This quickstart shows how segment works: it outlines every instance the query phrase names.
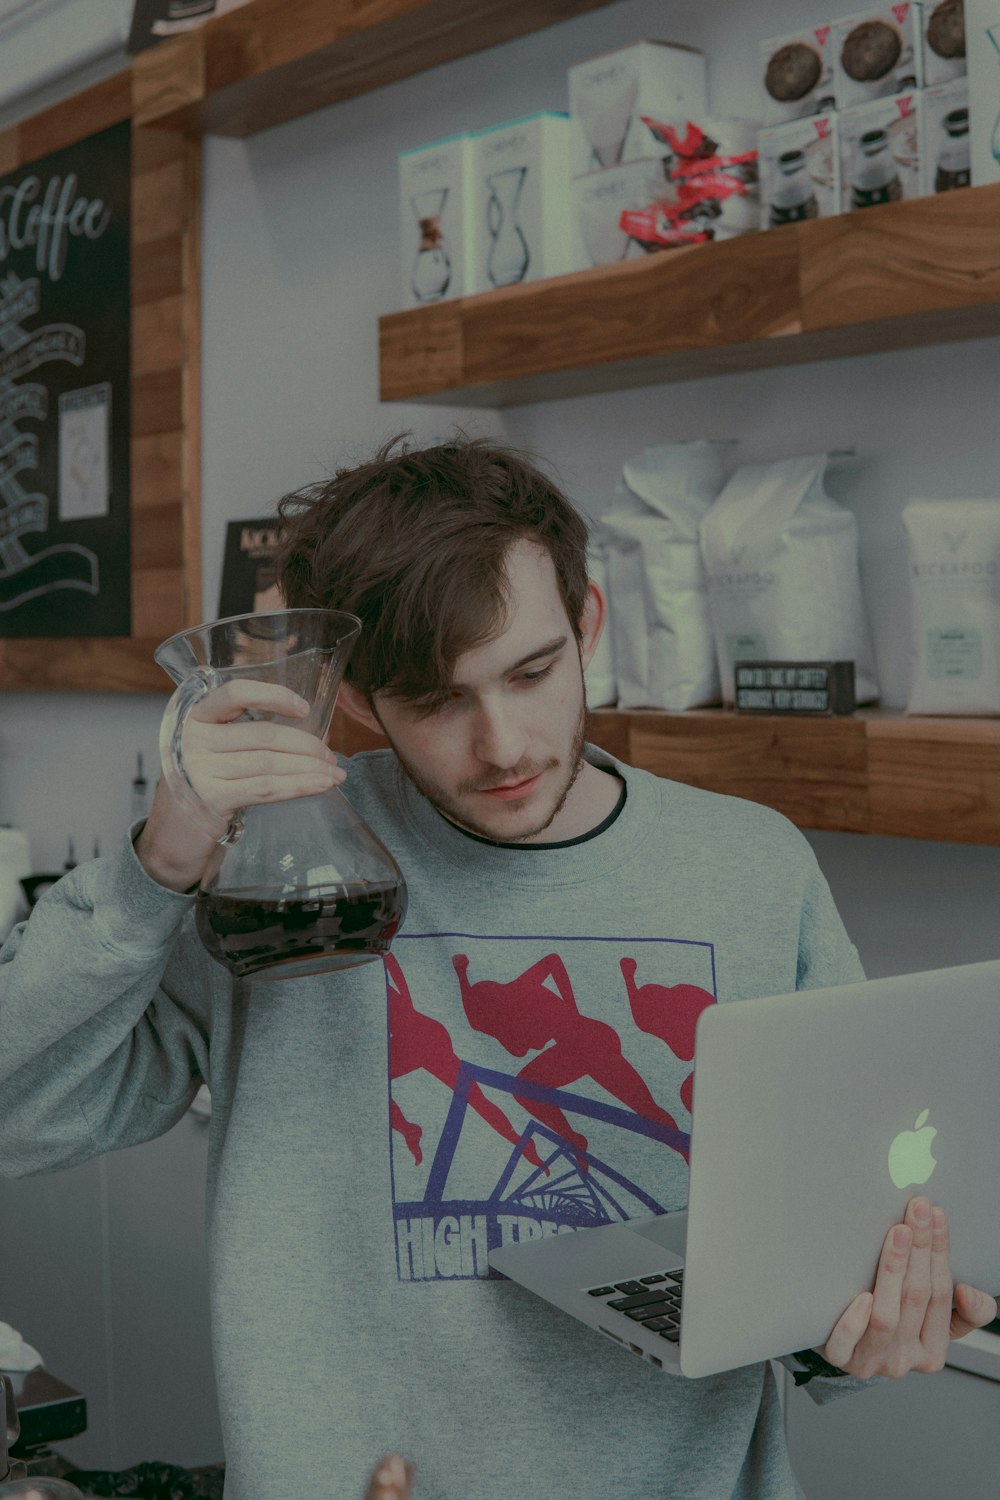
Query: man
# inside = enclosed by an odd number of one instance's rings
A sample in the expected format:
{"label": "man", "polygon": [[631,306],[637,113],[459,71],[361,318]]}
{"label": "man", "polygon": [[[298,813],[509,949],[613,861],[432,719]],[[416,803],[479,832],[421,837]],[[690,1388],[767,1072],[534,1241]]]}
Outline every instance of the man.
{"label": "man", "polygon": [[[215,847],[162,787],[136,842],[62,880],[12,940],[0,965],[0,1160],[9,1173],[61,1166],[170,1128],[205,1079],[214,1093],[208,1203],[213,1330],[230,1500],[269,1500],[288,1495],[357,1500],[376,1455],[388,1450],[414,1461],[420,1500],[525,1500],[536,1494],[586,1500],[788,1500],[795,1495],[770,1367],[757,1365],[698,1382],[662,1376],[488,1270],[491,1244],[685,1205],[692,1015],[706,1004],[849,981],[862,972],[808,844],[773,811],[657,779],[584,745],[583,671],[599,640],[606,605],[586,576],[584,522],[536,468],[494,444],[461,440],[418,452],[390,443],[369,463],[282,502],[282,591],[289,605],[349,609],[364,622],[340,698],[348,713],[386,735],[393,749],[355,757],[346,776],[351,802],[400,862],[409,886],[409,913],[387,963],[261,987],[234,981],[201,950],[191,924],[192,893]],[[920,1197],[884,1243],[875,1289],[856,1298],[832,1331],[808,1390],[820,1399],[872,1376],[941,1368],[948,1342],[996,1316],[992,1297],[950,1281],[946,1217]],[[292,726],[244,718],[244,710],[302,712],[287,689],[247,681],[209,694],[188,724],[184,757],[196,793],[222,820],[257,803],[313,794],[345,780],[327,747]]]}

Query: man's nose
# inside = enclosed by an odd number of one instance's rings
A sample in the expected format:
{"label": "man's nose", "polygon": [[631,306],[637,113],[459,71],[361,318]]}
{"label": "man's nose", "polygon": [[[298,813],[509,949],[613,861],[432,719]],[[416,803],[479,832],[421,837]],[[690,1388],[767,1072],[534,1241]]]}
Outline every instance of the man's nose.
{"label": "man's nose", "polygon": [[520,717],[511,707],[495,703],[481,705],[476,717],[474,736],[474,750],[477,758],[486,764],[502,769],[512,769],[525,757],[528,741],[526,726],[521,722]]}

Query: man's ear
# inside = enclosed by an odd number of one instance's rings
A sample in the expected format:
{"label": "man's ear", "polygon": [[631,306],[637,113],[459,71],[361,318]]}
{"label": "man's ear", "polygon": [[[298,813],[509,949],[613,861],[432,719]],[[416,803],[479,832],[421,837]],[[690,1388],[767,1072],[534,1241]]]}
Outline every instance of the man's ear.
{"label": "man's ear", "polygon": [[593,656],[603,632],[607,617],[607,605],[604,595],[596,583],[590,580],[580,623],[580,650],[582,665],[585,670]]}
{"label": "man's ear", "polygon": [[337,704],[350,717],[367,728],[380,735],[384,733],[382,726],[370,706],[366,697],[349,682],[343,681],[340,687]]}

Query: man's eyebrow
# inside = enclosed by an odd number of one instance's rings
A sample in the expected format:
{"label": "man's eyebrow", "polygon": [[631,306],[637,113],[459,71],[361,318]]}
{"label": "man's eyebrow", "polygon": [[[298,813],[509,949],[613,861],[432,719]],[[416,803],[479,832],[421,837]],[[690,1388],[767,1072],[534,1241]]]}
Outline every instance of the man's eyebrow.
{"label": "man's eyebrow", "polygon": [[564,634],[518,660],[508,670],[513,672],[543,657],[556,654],[567,644],[568,636]]}

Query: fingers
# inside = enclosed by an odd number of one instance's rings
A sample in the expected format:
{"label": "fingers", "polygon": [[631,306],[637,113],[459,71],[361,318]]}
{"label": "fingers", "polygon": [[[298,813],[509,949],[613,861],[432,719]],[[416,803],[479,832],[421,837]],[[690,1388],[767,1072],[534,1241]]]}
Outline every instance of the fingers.
{"label": "fingers", "polygon": [[190,718],[209,723],[224,723],[238,717],[247,710],[277,714],[283,717],[301,719],[311,711],[308,702],[288,687],[255,679],[240,679],[230,681],[210,691],[196,703],[190,714]]}
{"label": "fingers", "polygon": [[[896,1335],[898,1340],[910,1346],[918,1344],[923,1334],[935,1331],[926,1327],[929,1317],[937,1317],[937,1331],[940,1336],[945,1334],[951,1303],[951,1287],[947,1264],[947,1228],[945,1223],[944,1236],[945,1259],[944,1263],[946,1307],[932,1304],[932,1244],[935,1234],[932,1206],[927,1198],[919,1196],[908,1201],[903,1223],[911,1230],[910,1248],[899,1292],[899,1315]],[[937,1267],[940,1274],[941,1265],[938,1259]]]}
{"label": "fingers", "polygon": [[965,1283],[958,1283],[954,1289],[954,1306],[950,1323],[950,1336],[954,1339],[962,1338],[968,1333],[994,1320],[998,1315],[998,1304],[996,1298],[985,1292],[972,1287]]}
{"label": "fingers", "polygon": [[927,1354],[925,1361],[914,1368],[928,1374],[943,1367],[946,1355],[950,1334],[953,1299],[953,1282],[950,1267],[950,1234],[947,1216],[942,1207],[934,1206],[932,1210],[931,1246],[929,1261],[929,1296],[920,1340]]}
{"label": "fingers", "polygon": [[[893,1345],[900,1323],[903,1304],[903,1290],[913,1239],[913,1227],[904,1221],[890,1229],[885,1239],[877,1271],[869,1326],[859,1347],[860,1368],[852,1368],[852,1373],[868,1378],[877,1373],[890,1374],[888,1365],[893,1356]],[[920,1323],[924,1315],[920,1308]]]}
{"label": "fingers", "polygon": [[190,719],[185,727],[183,752],[186,773],[200,798],[218,814],[229,817],[235,809],[324,792],[346,780],[346,772],[338,765],[336,756],[322,741],[308,731],[267,719],[194,721]]}
{"label": "fingers", "polygon": [[838,1321],[822,1351],[824,1358],[832,1365],[846,1370],[854,1358],[857,1348],[868,1329],[873,1301],[872,1293],[866,1292],[855,1298]]}
{"label": "fingers", "polygon": [[387,1456],[373,1471],[364,1495],[364,1500],[410,1500],[413,1467],[398,1455],[393,1454]]}

